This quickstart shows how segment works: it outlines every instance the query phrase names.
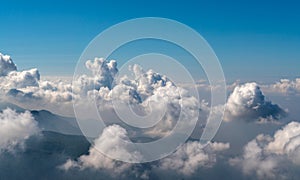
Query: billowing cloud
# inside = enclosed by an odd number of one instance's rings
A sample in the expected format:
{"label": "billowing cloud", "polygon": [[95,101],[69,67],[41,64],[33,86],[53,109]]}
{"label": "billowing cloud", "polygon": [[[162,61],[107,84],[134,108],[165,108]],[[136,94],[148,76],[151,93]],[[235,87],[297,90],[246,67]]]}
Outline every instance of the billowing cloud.
{"label": "billowing cloud", "polygon": [[[181,124],[183,128],[191,124],[197,120],[199,111],[199,104],[196,98],[192,96],[184,89],[175,85],[165,76],[155,72],[152,70],[144,71],[139,65],[133,65],[131,69],[133,73],[133,77],[123,76],[119,78],[115,79],[115,83],[112,87],[104,86],[87,91],[87,98],[95,99],[100,111],[104,109],[113,108],[119,108],[118,111],[126,115],[126,117],[132,117],[128,114],[133,112],[128,108],[128,104],[138,111],[134,113],[149,115],[147,120],[158,122],[153,128],[147,129],[145,133],[151,136],[164,136],[172,130],[178,120],[182,117],[182,122]],[[81,84],[94,84],[89,81],[83,81],[92,78],[85,75],[78,78],[79,83],[79,87],[74,86],[79,89],[84,89]],[[102,61],[97,62],[103,64],[98,66],[103,67],[107,66],[114,67],[112,62]],[[117,70],[113,69],[114,70],[107,70],[108,75],[104,77],[112,77]],[[90,62],[89,64],[93,64],[95,63]],[[84,79],[80,78],[84,76]],[[141,117],[140,120],[144,120]],[[113,107],[113,102],[115,103]]]}
{"label": "billowing cloud", "polygon": [[38,82],[40,79],[40,75],[37,69],[33,69],[21,71],[17,71],[17,67],[16,66],[12,60],[9,55],[2,55],[0,52],[0,82],[2,86],[2,89],[23,88],[30,86],[38,86]]}
{"label": "billowing cloud", "polygon": [[229,121],[239,119],[248,121],[253,120],[255,121],[260,120],[277,120],[281,118],[286,115],[285,111],[278,106],[278,105],[266,100],[265,97],[260,88],[257,84],[253,82],[254,83],[247,83],[236,87],[232,93],[229,97],[226,105],[226,109],[224,121]]}
{"label": "billowing cloud", "polygon": [[20,72],[16,71],[13,71],[7,74],[8,75],[4,77],[6,78],[2,78],[3,81],[1,83],[6,85],[4,87],[8,89],[9,88],[11,89],[16,88],[16,89],[29,87],[31,86],[35,87],[39,85],[40,75],[38,70],[36,69],[31,69],[29,70],[25,70]]}
{"label": "billowing cloud", "polygon": [[132,167],[132,164],[128,163],[119,162],[112,159],[101,153],[109,153],[110,155],[120,157],[120,156],[137,161],[142,158],[140,152],[131,152],[123,141],[129,140],[127,135],[127,131],[123,128],[118,125],[112,125],[107,127],[106,127],[100,137],[93,142],[95,143],[90,149],[88,155],[84,155],[78,158],[78,160],[76,161],[69,160],[61,167],[66,170],[73,168],[78,168],[83,169],[90,168],[102,170],[108,170],[114,173],[121,173],[128,169]]}
{"label": "billowing cloud", "polygon": [[273,141],[270,142],[266,148],[267,151],[272,152],[279,155],[286,155],[288,159],[289,159],[295,164],[300,165],[300,123],[298,122],[291,122],[282,129],[283,130],[278,130],[274,135]]}
{"label": "billowing cloud", "polygon": [[[38,109],[42,108],[50,110],[62,114],[61,109],[64,109],[65,112],[68,106],[71,110],[71,99],[76,96],[72,92],[71,84],[61,82],[57,83],[46,81],[41,81],[39,71],[35,68],[27,70],[18,71],[16,66],[12,60],[9,55],[2,55],[0,52],[0,73],[1,97],[2,100],[12,102],[27,109]],[[65,108],[61,108],[62,105]]]}
{"label": "billowing cloud", "polygon": [[276,131],[273,137],[266,135],[261,134],[257,136],[254,140],[250,141],[244,148],[244,152],[242,157],[235,158],[230,160],[230,164],[237,167],[241,167],[245,175],[251,175],[254,173],[260,179],[281,179],[286,178],[292,175],[290,171],[292,166],[300,166],[300,123],[296,122],[291,122],[285,126],[280,130]]}
{"label": "billowing cloud", "polygon": [[220,143],[216,142],[210,143],[209,144],[205,146],[200,143],[195,141],[196,142],[187,142],[174,153],[171,155],[165,158],[160,161],[159,168],[165,170],[175,170],[173,171],[186,176],[189,176],[196,172],[198,168],[206,168],[211,167],[217,162],[216,155],[217,152],[226,150],[230,147],[229,143]]}
{"label": "billowing cloud", "polygon": [[13,151],[13,149],[17,146],[18,146],[22,147],[25,140],[29,138],[30,136],[38,133],[39,129],[37,123],[29,112],[27,111],[23,113],[18,113],[10,109],[5,109],[0,115],[0,151],[4,150]]}
{"label": "billowing cloud", "polygon": [[106,88],[111,89],[113,85],[114,78],[118,71],[117,66],[117,64],[115,60],[107,61],[105,59],[101,58],[96,58],[93,60],[89,60],[85,63],[85,67],[92,73],[92,76],[87,75],[85,74],[78,76],[74,82],[73,87],[73,91],[78,94],[85,96],[87,95],[89,91],[97,90],[97,92],[101,88]]}
{"label": "billowing cloud", "polygon": [[4,55],[0,53],[0,76],[6,76],[9,72],[14,71],[18,70],[17,69],[16,65],[13,62],[10,56],[8,55]]}
{"label": "billowing cloud", "polygon": [[139,167],[141,166],[137,164],[127,163],[123,162],[112,159],[101,153],[109,154],[115,157],[122,157],[129,160],[137,161],[141,160],[142,156],[139,152],[135,152],[131,151],[124,141],[129,141],[128,135],[126,130],[118,125],[112,125],[105,128],[99,138],[94,141],[94,145],[89,148],[89,154],[80,156],[77,160],[72,160],[70,159],[58,168],[67,171],[76,169],[80,171],[91,169],[101,172],[107,173],[111,177],[120,179],[125,178],[131,177],[141,179],[148,179],[148,171]]}
{"label": "billowing cloud", "polygon": [[[139,152],[132,152],[126,145],[124,141],[128,140],[128,136],[126,130],[118,125],[112,125],[105,128],[101,136],[94,141],[95,144],[89,149],[89,154],[80,156],[77,160],[69,160],[64,164],[59,167],[66,171],[77,169],[81,171],[87,169],[91,169],[108,172],[112,177],[120,177],[125,174],[127,177],[130,173],[134,173],[137,178],[147,177],[147,173],[152,169],[139,169],[140,165],[121,162],[116,160],[111,159],[98,151],[100,150],[106,152],[114,156],[120,156],[137,161],[143,158]],[[163,171],[175,171],[181,175],[185,176],[189,176],[196,172],[200,168],[208,168],[213,166],[217,160],[217,153],[227,150],[230,146],[229,143],[221,143],[215,142],[204,145],[196,141],[189,141],[181,146],[178,150],[166,158],[159,160],[150,167]]]}
{"label": "billowing cloud", "polygon": [[[134,109],[138,111],[137,114],[151,114],[150,120],[157,121],[162,120],[154,127],[146,130],[148,135],[153,136],[162,136],[168,133],[172,130],[179,118],[183,118],[182,126],[197,121],[199,110],[199,104],[196,98],[189,95],[188,91],[175,85],[165,76],[150,70],[144,71],[140,66],[136,65],[132,66],[133,77],[124,76],[117,79],[116,74],[118,73],[117,64],[114,60],[108,61],[101,58],[96,58],[93,60],[88,60],[85,64],[85,68],[91,72],[90,74],[83,74],[77,77],[73,84],[62,82],[55,83],[50,81],[41,80],[40,75],[37,69],[18,71],[16,69],[9,69],[8,66],[3,66],[3,69],[7,68],[8,73],[4,76],[0,77],[0,83],[4,89],[1,90],[5,100],[16,104],[26,109],[45,109],[61,115],[73,116],[72,101],[81,102],[85,107],[86,103],[86,99],[95,100],[100,110],[104,107],[107,109],[113,109],[112,101],[117,102],[129,103]],[[128,108],[120,110],[129,113]],[[117,108],[125,106],[114,106]],[[12,66],[15,66],[12,61]]]}

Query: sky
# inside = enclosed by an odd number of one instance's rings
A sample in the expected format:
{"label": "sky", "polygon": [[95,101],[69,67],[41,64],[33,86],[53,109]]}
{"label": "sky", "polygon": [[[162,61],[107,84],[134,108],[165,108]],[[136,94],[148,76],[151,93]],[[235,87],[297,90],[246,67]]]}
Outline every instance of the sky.
{"label": "sky", "polygon": [[1,2],[0,21],[1,19],[0,48],[2,53],[11,55],[14,61],[20,69],[25,69],[37,67],[44,76],[58,75],[63,76],[71,76],[81,53],[92,39],[106,28],[123,21],[134,18],[143,17],[161,17],[173,19],[183,23],[191,27],[201,34],[213,48],[223,67],[226,78],[233,81],[238,79],[250,81],[273,81],[280,78],[293,78],[299,76],[298,68],[300,64],[300,23],[299,2],[295,1],[198,1],[159,1],[155,0],[146,2],[139,1],[25,1],[12,0]]}
{"label": "sky", "polygon": [[[300,57],[300,2],[294,1],[179,1],[105,1],[22,1],[13,0],[1,2],[0,17],[1,26],[0,43],[0,179],[21,179],[25,177],[29,179],[92,179],[104,177],[108,179],[300,179],[300,116],[299,112],[300,92],[300,77],[299,73]],[[130,42],[114,50],[108,57],[113,59],[94,58],[96,54],[111,52],[111,45],[117,44],[127,35],[139,35],[154,27],[163,27],[162,36],[173,37],[168,30],[173,28],[179,40],[190,40],[191,44],[198,41],[183,30],[174,28],[172,23],[147,24],[128,31],[121,30],[114,39],[107,36],[99,41],[91,41],[100,33],[111,26],[130,19],[143,17],[161,17],[176,20],[194,29],[204,37],[211,46],[220,60],[227,82],[222,81],[222,77],[213,69],[219,66],[213,61],[206,67],[215,83],[205,81],[205,70],[198,67],[192,54],[181,47],[191,47],[159,39],[147,38]],[[201,56],[214,60],[204,43],[199,43]],[[122,63],[131,65],[130,69],[124,71]],[[71,82],[76,65],[76,74]],[[92,48],[84,51],[89,44]]]}

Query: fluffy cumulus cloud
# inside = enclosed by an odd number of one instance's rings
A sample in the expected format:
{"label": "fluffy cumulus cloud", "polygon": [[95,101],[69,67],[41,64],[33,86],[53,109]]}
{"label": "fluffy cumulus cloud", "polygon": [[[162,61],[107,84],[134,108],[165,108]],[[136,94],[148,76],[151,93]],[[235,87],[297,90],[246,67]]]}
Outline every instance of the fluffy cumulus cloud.
{"label": "fluffy cumulus cloud", "polygon": [[[14,64],[9,57],[3,55],[2,59],[9,64],[2,67],[7,73],[0,77],[0,83],[3,87],[1,90],[2,96],[5,100],[16,104],[26,109],[46,109],[58,114],[69,115],[73,115],[73,101],[82,103],[85,107],[86,103],[86,99],[95,100],[101,112],[102,108],[110,109],[117,107],[129,114],[128,107],[121,109],[126,106],[123,104],[128,104],[134,109],[137,114],[149,115],[150,120],[158,122],[154,127],[145,130],[145,134],[159,137],[165,135],[171,131],[179,119],[182,119],[181,124],[182,130],[187,127],[192,125],[197,121],[199,110],[199,105],[198,100],[194,97],[189,95],[188,91],[175,85],[165,76],[150,70],[144,71],[139,65],[134,65],[131,70],[134,76],[132,77],[125,76],[116,78],[118,71],[117,64],[115,60],[108,61],[102,58],[96,58],[93,60],[88,60],[85,64],[85,68],[91,72],[90,74],[83,74],[75,78],[74,83],[56,82],[48,81],[40,79],[40,75],[38,70],[34,69],[19,71],[15,68],[11,68]],[[122,106],[112,106],[112,102],[118,102]]]}
{"label": "fluffy cumulus cloud", "polygon": [[115,161],[101,153],[108,153],[112,155],[128,157],[128,159],[133,159],[138,160],[142,157],[138,152],[132,153],[127,149],[126,144],[122,141],[128,140],[127,131],[123,128],[118,125],[112,125],[105,128],[101,136],[94,141],[95,144],[90,148],[88,155],[84,155],[79,157],[77,161],[69,161],[65,164],[62,167],[66,170],[73,167],[79,167],[82,169],[88,168],[113,170],[115,172],[120,172],[128,168],[128,164]]}
{"label": "fluffy cumulus cloud", "polygon": [[12,60],[9,55],[2,55],[0,52],[0,72],[1,96],[2,100],[12,102],[21,106],[25,108],[33,109],[37,109],[43,108],[51,110],[55,112],[62,113],[59,109],[67,109],[59,107],[65,104],[71,107],[71,101],[74,96],[72,92],[71,84],[61,82],[57,83],[46,81],[42,81],[40,78],[40,74],[37,69],[33,69],[18,71],[16,66]]}
{"label": "fluffy cumulus cloud", "polygon": [[112,159],[103,154],[108,154],[114,157],[123,157],[128,158],[128,161],[132,160],[137,161],[141,160],[142,156],[139,152],[132,152],[124,142],[129,140],[126,130],[118,125],[112,125],[105,128],[99,138],[94,141],[94,145],[89,149],[89,154],[80,156],[77,160],[69,160],[64,164],[59,167],[66,171],[73,169],[85,170],[86,169],[91,169],[108,172],[111,176],[115,177],[119,177],[122,175],[128,175],[132,173],[140,178],[146,177],[146,172],[139,173],[136,169],[135,165],[130,163],[126,163]]}
{"label": "fluffy cumulus cloud", "polygon": [[199,111],[199,104],[196,98],[189,95],[188,91],[182,88],[177,86],[173,83],[165,76],[155,72],[152,70],[144,71],[140,66],[136,65],[132,66],[131,70],[133,74],[133,77],[124,76],[116,78],[115,76],[117,72],[115,61],[106,61],[97,58],[93,61],[88,61],[85,66],[93,72],[93,76],[83,75],[78,77],[73,86],[75,90],[86,95],[89,99],[96,99],[99,111],[110,108],[119,108],[118,111],[129,116],[128,113],[134,113],[128,108],[128,104],[134,109],[136,114],[144,114],[153,121],[160,121],[156,126],[147,130],[146,134],[153,136],[162,136],[168,133],[172,130],[179,118],[182,118],[182,124],[188,125],[197,119]]}
{"label": "fluffy cumulus cloud", "polygon": [[0,76],[4,76],[8,74],[8,73],[12,71],[16,71],[17,69],[16,65],[13,62],[9,55],[4,55],[0,53]]}
{"label": "fluffy cumulus cloud", "polygon": [[0,78],[0,83],[2,86],[1,92],[7,100],[25,108],[34,109],[43,108],[62,115],[65,110],[72,111],[72,100],[85,103],[85,98],[92,99],[96,99],[96,102],[99,106],[99,110],[103,107],[112,108],[111,101],[125,102],[138,108],[141,114],[147,114],[152,111],[152,114],[162,115],[164,112],[159,113],[158,111],[166,110],[165,117],[159,117],[164,119],[159,125],[152,129],[152,134],[164,134],[170,130],[174,125],[180,114],[186,119],[191,119],[196,116],[199,110],[196,98],[189,95],[187,91],[182,88],[178,87],[174,84],[165,76],[157,73],[151,70],[145,71],[137,65],[132,66],[132,71],[135,77],[131,78],[126,76],[115,78],[118,71],[117,64],[115,60],[108,61],[102,58],[96,58],[93,60],[88,60],[85,64],[85,68],[92,73],[76,76],[73,84],[62,82],[55,83],[50,81],[41,80],[39,72],[37,69],[18,71],[12,61],[9,56],[1,56],[3,62],[5,62],[1,68],[4,73]]}
{"label": "fluffy cumulus cloud", "polygon": [[17,89],[24,88],[32,86],[35,87],[39,85],[40,75],[38,70],[36,69],[29,69],[31,70],[26,70],[18,72],[19,71],[13,71],[9,73],[3,78],[1,83],[5,85],[3,86],[8,89],[12,89],[15,88]]}
{"label": "fluffy cumulus cloud", "polygon": [[[125,175],[127,176],[133,173],[136,178],[146,178],[151,169],[139,169],[139,164],[134,164],[126,163],[111,159],[98,151],[109,153],[109,154],[116,157],[120,157],[120,156],[128,158],[128,160],[133,159],[137,161],[143,158],[139,152],[134,152],[127,147],[124,141],[128,140],[128,136],[126,130],[118,125],[112,125],[105,128],[101,136],[95,140],[95,144],[89,149],[89,154],[80,156],[77,160],[69,160],[64,164],[59,167],[66,171],[74,169],[82,170],[91,169],[108,172],[113,177],[121,177]],[[217,154],[230,148],[229,143],[219,143],[215,142],[204,145],[196,141],[189,141],[181,146],[178,150],[169,156],[156,162],[150,167],[162,171],[175,171],[181,175],[185,176],[189,176],[196,172],[200,168],[210,168],[217,162]]]}
{"label": "fluffy cumulus cloud", "polygon": [[26,139],[27,139],[31,136],[38,133],[39,129],[37,123],[32,116],[30,112],[27,111],[23,113],[18,113],[10,109],[5,109],[0,115],[0,151],[6,150],[11,151],[13,151],[16,146],[18,146],[22,147]]}
{"label": "fluffy cumulus cloud", "polygon": [[226,106],[225,121],[229,121],[237,119],[240,119],[248,121],[255,120],[264,121],[268,121],[277,120],[285,116],[286,112],[280,107],[276,104],[274,104],[270,101],[266,100],[265,97],[260,88],[257,84],[253,82],[254,83],[248,83],[238,86],[236,86],[232,93],[229,97]]}
{"label": "fluffy cumulus cloud", "polygon": [[210,143],[204,147],[201,143],[197,142],[187,142],[174,153],[171,155],[161,160],[159,165],[158,167],[163,170],[171,170],[175,171],[180,174],[187,176],[189,176],[196,172],[199,168],[206,168],[211,167],[215,164],[217,160],[216,156],[218,152],[226,150],[230,147],[229,143],[220,143],[216,142]]}
{"label": "fluffy cumulus cloud", "polygon": [[280,130],[276,131],[273,137],[266,135],[261,134],[257,136],[254,140],[250,141],[244,148],[244,152],[242,157],[238,157],[230,160],[230,164],[237,167],[241,168],[245,175],[251,175],[254,173],[260,179],[280,179],[292,177],[293,175],[292,171],[293,167],[299,167],[300,163],[300,123],[296,122],[291,122],[285,126]]}
{"label": "fluffy cumulus cloud", "polygon": [[88,92],[92,92],[94,90],[99,90],[102,88],[106,88],[111,89],[113,84],[114,78],[118,71],[117,66],[117,64],[115,60],[107,61],[105,59],[101,58],[96,58],[93,60],[89,60],[85,63],[85,67],[93,74],[90,76],[85,74],[81,75],[78,76],[74,82],[73,88],[74,92],[80,94],[81,96],[85,96],[88,95]]}

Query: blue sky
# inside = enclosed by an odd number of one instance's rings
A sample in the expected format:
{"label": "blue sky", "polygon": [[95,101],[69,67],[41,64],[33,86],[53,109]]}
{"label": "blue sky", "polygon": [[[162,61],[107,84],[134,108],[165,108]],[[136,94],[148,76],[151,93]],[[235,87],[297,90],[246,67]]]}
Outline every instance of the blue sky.
{"label": "blue sky", "polygon": [[51,1],[21,1],[13,0],[1,2],[0,18],[1,22],[0,45],[0,52],[11,55],[13,59],[20,69],[35,67],[39,69],[42,75],[72,75],[77,61],[81,53],[89,42],[99,33],[110,26],[128,19],[140,17],[153,16],[169,18],[179,21],[197,30],[210,44],[215,51],[223,67],[227,79],[257,80],[266,79],[291,78],[299,76],[300,58],[300,2],[294,1],[167,1],[103,1],[67,1],[61,2],[57,0]]}

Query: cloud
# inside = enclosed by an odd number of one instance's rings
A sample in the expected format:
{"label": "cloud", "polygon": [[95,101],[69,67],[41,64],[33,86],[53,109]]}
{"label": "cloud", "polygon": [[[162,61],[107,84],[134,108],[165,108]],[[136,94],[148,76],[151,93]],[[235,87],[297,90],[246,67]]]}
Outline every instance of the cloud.
{"label": "cloud", "polygon": [[132,152],[124,141],[129,141],[128,135],[125,129],[118,125],[114,124],[105,128],[102,134],[98,138],[94,140],[94,145],[90,147],[88,155],[83,155],[79,157],[75,160],[68,159],[64,164],[59,166],[59,168],[67,172],[71,172],[73,170],[77,170],[81,171],[88,170],[96,170],[96,172],[101,172],[108,175],[114,179],[116,178],[119,179],[148,179],[149,171],[139,164],[128,163],[115,160],[108,157],[101,153],[109,154],[110,156],[127,158],[129,162],[130,160],[137,161],[141,160],[142,156],[139,152]]}
{"label": "cloud", "polygon": [[272,103],[271,101],[267,101],[259,86],[255,82],[251,83],[247,83],[239,86],[236,86],[233,92],[229,97],[226,105],[226,109],[224,121],[228,121],[240,119],[248,121],[255,120],[277,120],[285,116],[286,112],[277,105]]}
{"label": "cloud", "polygon": [[265,86],[266,90],[270,91],[271,92],[277,93],[281,93],[285,95],[299,95],[300,93],[300,78],[296,78],[295,80],[283,79],[282,79],[274,84],[268,85]]}
{"label": "cloud", "polygon": [[17,69],[16,65],[15,65],[10,57],[11,56],[5,55],[4,55],[0,53],[0,76],[6,76],[8,73],[12,71],[16,71]]}
{"label": "cloud", "polygon": [[278,130],[274,135],[273,141],[270,142],[266,148],[267,151],[272,152],[279,155],[286,155],[288,159],[289,159],[295,164],[300,165],[300,123],[298,122],[291,122],[282,129],[283,130]]}
{"label": "cloud", "polygon": [[249,142],[244,148],[244,152],[242,157],[238,157],[230,160],[230,164],[234,166],[242,168],[243,173],[246,175],[252,175],[253,173],[260,179],[278,179],[288,178],[289,176],[293,176],[293,172],[291,172],[293,166],[300,166],[300,123],[296,122],[291,122],[278,131],[276,131],[273,137],[266,135],[260,134],[254,139]]}
{"label": "cloud", "polygon": [[1,84],[5,84],[4,88],[17,88],[15,89],[21,88],[25,88],[31,86],[35,87],[39,85],[40,75],[38,70],[36,69],[32,69],[28,70],[25,70],[20,72],[14,71],[11,72],[7,74],[4,79],[3,77],[2,80]]}
{"label": "cloud", "polygon": [[110,176],[117,177],[129,176],[133,173],[136,178],[147,178],[149,173],[153,173],[151,170],[152,168],[167,172],[170,171],[175,171],[184,176],[189,176],[196,172],[200,168],[210,168],[217,162],[217,153],[227,150],[230,146],[229,143],[224,143],[212,142],[207,145],[204,145],[196,141],[190,141],[182,145],[176,152],[165,158],[153,163],[148,163],[147,168],[141,168],[141,164],[135,164],[127,163],[111,159],[99,152],[100,149],[105,152],[116,157],[124,157],[138,161],[144,157],[138,152],[134,152],[128,148],[124,141],[128,140],[127,131],[118,125],[112,125],[105,128],[101,136],[94,141],[94,146],[91,146],[87,155],[83,155],[75,160],[68,159],[64,164],[59,167],[67,172],[76,169],[82,171],[88,169],[92,169],[109,173]]}
{"label": "cloud", "polygon": [[[112,125],[105,128],[101,136],[94,141],[95,144],[89,149],[89,154],[80,156],[76,161],[72,160],[68,160],[66,163],[61,166],[62,169],[67,170],[74,168],[78,168],[82,170],[89,168],[100,170],[110,171],[111,175],[121,174],[126,171],[130,170],[133,166],[133,164],[117,161],[110,158],[101,153],[109,154],[115,157],[124,157],[130,160],[139,161],[142,157],[139,152],[131,152],[128,147],[124,141],[128,141],[129,139],[127,135],[127,131],[123,128],[118,125]],[[99,150],[104,151],[100,152]]]}
{"label": "cloud", "polygon": [[[157,125],[151,129],[147,130],[148,135],[157,136],[161,136],[166,134],[175,126],[176,122],[180,117],[184,118],[185,122],[197,118],[199,110],[197,99],[189,95],[187,91],[182,88],[178,87],[174,84],[165,76],[151,70],[145,71],[138,65],[134,65],[131,69],[135,77],[131,78],[126,76],[115,79],[118,72],[117,64],[115,60],[107,61],[102,58],[96,58],[93,60],[88,60],[85,64],[86,69],[90,71],[91,75],[84,74],[79,76],[72,84],[61,82],[57,83],[41,80],[39,72],[37,69],[18,71],[14,68],[9,68],[9,66],[2,66],[4,71],[9,72],[0,78],[0,83],[3,87],[2,93],[6,101],[12,102],[26,109],[46,109],[58,114],[65,115],[73,115],[72,108],[72,100],[79,102],[86,102],[86,98],[91,100],[95,98],[100,110],[103,107],[113,109],[112,101],[127,102],[142,114],[147,114],[152,113],[153,116],[149,117],[154,121],[162,119]],[[5,56],[3,59],[11,59]],[[128,111],[126,108],[120,111]],[[12,66],[15,66],[12,61]]]}
{"label": "cloud", "polygon": [[106,88],[111,89],[113,85],[114,79],[117,73],[118,73],[117,64],[115,60],[107,61],[105,59],[101,58],[94,58],[94,60],[88,60],[85,64],[86,69],[90,71],[92,73],[91,76],[87,75],[88,74],[83,74],[77,77],[75,81],[73,81],[73,92],[80,95],[84,97],[94,90],[98,91],[102,88]]}
{"label": "cloud", "polygon": [[3,88],[7,89],[12,88],[24,88],[28,86],[38,86],[38,82],[40,79],[40,75],[37,69],[33,69],[21,71],[17,71],[17,67],[16,66],[12,60],[9,55],[2,55],[0,52],[0,82]]}
{"label": "cloud", "polygon": [[[184,120],[183,125],[191,122],[198,117],[199,109],[199,104],[196,98],[189,95],[186,90],[173,84],[167,77],[151,70],[144,71],[140,66],[136,65],[132,66],[133,78],[125,77],[115,78],[118,71],[117,64],[115,60],[108,61],[102,58],[96,58],[93,60],[88,60],[85,64],[85,68],[91,72],[90,74],[84,74],[76,77],[72,84],[61,81],[57,82],[46,81],[40,79],[40,75],[38,70],[34,69],[19,71],[15,68],[9,68],[9,66],[3,66],[7,74],[0,77],[0,83],[3,88],[1,89],[2,97],[6,101],[11,102],[26,109],[45,109],[53,112],[57,114],[71,116],[73,115],[73,101],[81,103],[84,107],[86,104],[86,100],[96,100],[99,110],[104,109],[113,109],[112,102],[128,102],[139,114],[151,115],[148,117],[154,121],[161,120],[155,127],[148,129],[146,133],[150,136],[162,136],[167,134],[173,128],[181,116]],[[124,109],[119,109],[128,113],[128,106]],[[6,57],[1,59],[11,59]],[[13,67],[16,65],[11,62]]]}
{"label": "cloud", "polygon": [[191,141],[186,143],[176,151],[176,152],[160,161],[158,168],[165,170],[173,170],[173,171],[186,176],[189,176],[196,172],[198,168],[206,168],[211,167],[215,164],[217,160],[216,157],[216,153],[222,151],[229,149],[230,146],[229,143],[218,143],[216,142],[210,143],[206,146],[205,146],[198,142],[197,141],[193,142],[192,143]]}
{"label": "cloud", "polygon": [[[118,108],[118,112],[127,116],[123,117],[131,119],[134,118],[130,113],[142,114],[147,115],[148,121],[158,122],[154,127],[146,129],[145,133],[150,136],[162,137],[171,131],[179,119],[182,118],[181,127],[185,128],[197,120],[199,111],[199,104],[197,99],[189,94],[185,89],[177,86],[165,76],[151,70],[144,71],[139,65],[134,65],[130,68],[133,73],[133,77],[123,76],[119,78],[115,78],[115,83],[112,87],[102,86],[87,91],[87,97],[91,99],[95,99],[99,110]],[[81,84],[91,84],[88,79],[93,78],[83,75],[86,82],[79,76],[79,87],[74,88],[83,89]],[[100,61],[104,64],[115,64],[107,61]],[[127,106],[130,105],[136,111],[134,112]],[[110,74],[114,74],[109,71],[105,71],[109,74],[107,76],[111,77]],[[146,121],[142,117],[136,121]]]}
{"label": "cloud", "polygon": [[0,149],[1,151],[5,150],[12,151],[17,146],[18,146],[22,147],[26,139],[27,139],[31,136],[38,133],[39,129],[37,123],[29,112],[27,111],[23,113],[18,113],[8,108],[8,109],[3,110],[3,111],[0,115]]}
{"label": "cloud", "polygon": [[67,109],[71,109],[68,111],[71,112],[72,104],[72,98],[77,97],[72,92],[72,87],[70,83],[56,82],[44,81],[40,79],[40,75],[39,71],[35,68],[27,70],[17,71],[17,67],[8,55],[2,55],[0,52],[0,83],[1,87],[2,87],[0,91],[2,100],[11,102],[16,104],[27,109],[40,109],[42,108],[50,110],[60,114],[63,114]]}

